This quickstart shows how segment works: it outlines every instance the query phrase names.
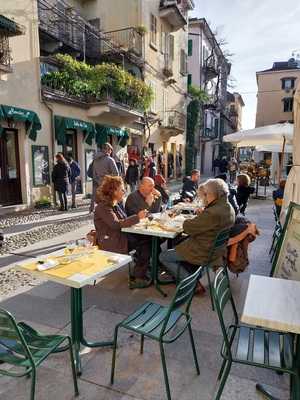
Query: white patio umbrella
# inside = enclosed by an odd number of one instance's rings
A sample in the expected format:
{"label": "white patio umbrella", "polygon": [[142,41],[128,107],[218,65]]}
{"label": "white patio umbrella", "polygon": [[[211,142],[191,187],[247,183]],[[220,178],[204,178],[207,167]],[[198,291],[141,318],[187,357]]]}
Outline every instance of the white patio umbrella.
{"label": "white patio umbrella", "polygon": [[[274,145],[259,145],[255,146],[255,150],[259,152],[264,152],[281,153],[282,151],[282,145],[276,144],[272,144]],[[284,153],[292,153],[293,151],[293,146],[289,144],[287,144],[284,149]]]}
{"label": "white patio umbrella", "polygon": [[291,144],[293,139],[293,124],[287,122],[285,123],[281,123],[259,127],[253,129],[241,131],[224,136],[223,139],[224,142],[230,142],[240,147],[254,147],[258,145],[278,145]]}
{"label": "white patio umbrella", "polygon": [[281,216],[281,222],[283,223],[285,219],[286,213],[289,205],[291,201],[300,204],[300,81],[297,86],[296,92],[294,96],[294,128],[293,151],[293,166],[289,173],[285,187],[284,198]]}

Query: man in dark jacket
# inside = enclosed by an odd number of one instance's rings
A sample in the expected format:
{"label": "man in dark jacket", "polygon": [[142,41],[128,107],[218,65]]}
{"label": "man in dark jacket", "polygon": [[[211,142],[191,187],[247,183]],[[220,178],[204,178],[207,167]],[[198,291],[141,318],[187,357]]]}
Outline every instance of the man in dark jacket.
{"label": "man in dark jacket", "polygon": [[135,191],[137,182],[138,182],[139,171],[138,168],[136,161],[134,159],[130,159],[129,161],[130,163],[127,169],[125,177],[125,181],[130,187],[130,189],[131,193]]}
{"label": "man in dark jacket", "polygon": [[198,188],[200,176],[200,171],[196,169],[195,169],[191,171],[191,176],[184,179],[183,184],[181,195],[181,196],[183,200],[188,199],[193,200],[193,199],[196,195]]}
{"label": "man in dark jacket", "polygon": [[93,189],[90,207],[90,212],[94,212],[95,198],[97,188],[101,185],[103,179],[106,175],[115,176],[119,176],[119,171],[116,164],[115,160],[111,156],[113,149],[109,143],[105,143],[102,148],[101,152],[97,153],[93,161],[90,165],[88,169],[87,175],[93,179]]}
{"label": "man in dark jacket", "polygon": [[71,154],[70,152],[66,158],[68,162],[70,167],[70,183],[71,187],[72,203],[72,208],[76,208],[76,198],[77,182],[79,175],[80,177],[81,170],[79,164],[73,158],[72,152]]}
{"label": "man in dark jacket", "polygon": [[228,199],[229,202],[233,208],[237,217],[238,214],[239,212],[239,206],[237,202],[237,197],[236,199],[237,192],[235,188],[231,185],[227,183],[227,174],[220,174],[215,177],[215,179],[221,179],[225,182],[226,182],[228,186],[229,190]]}

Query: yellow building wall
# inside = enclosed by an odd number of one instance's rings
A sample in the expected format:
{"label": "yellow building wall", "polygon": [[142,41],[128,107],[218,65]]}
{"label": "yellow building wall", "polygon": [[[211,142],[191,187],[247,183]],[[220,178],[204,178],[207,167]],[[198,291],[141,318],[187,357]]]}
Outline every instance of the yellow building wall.
{"label": "yellow building wall", "polygon": [[257,102],[256,123],[256,127],[277,123],[281,121],[286,121],[293,120],[293,112],[283,112],[283,103],[282,99],[285,97],[293,97],[293,90],[286,92],[282,87],[281,78],[296,77],[295,88],[300,77],[300,71],[294,70],[287,70],[285,71],[274,71],[257,73],[257,81],[258,87]]}

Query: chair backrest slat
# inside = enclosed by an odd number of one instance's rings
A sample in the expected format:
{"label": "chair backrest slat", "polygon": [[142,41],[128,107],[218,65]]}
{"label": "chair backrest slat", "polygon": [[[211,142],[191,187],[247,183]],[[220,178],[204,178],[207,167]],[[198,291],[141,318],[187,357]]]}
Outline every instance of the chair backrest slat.
{"label": "chair backrest slat", "polygon": [[217,274],[214,281],[213,290],[213,296],[214,302],[219,320],[224,340],[225,349],[228,355],[231,357],[231,353],[232,335],[229,336],[229,331],[223,315],[224,308],[230,302],[234,317],[234,324],[237,325],[238,323],[238,317],[235,305],[230,288],[229,279],[227,273],[223,267]]}
{"label": "chair backrest slat", "polygon": [[217,251],[223,249],[221,248],[225,248],[229,239],[230,231],[230,229],[224,229],[218,233],[214,241],[211,249],[209,254],[208,263],[209,264],[212,260],[214,256]]}
{"label": "chair backrest slat", "polygon": [[172,312],[184,306],[184,312],[188,315],[191,303],[195,290],[202,268],[203,267],[199,267],[197,271],[188,277],[181,281],[178,285],[174,296],[168,308],[168,310],[161,333],[162,337],[163,336],[168,325],[169,320]]}
{"label": "chair backrest slat", "polygon": [[9,362],[9,357],[10,353],[14,359],[17,358],[26,360],[27,359],[31,359],[31,355],[27,345],[21,333],[13,316],[4,309],[0,309],[0,346],[2,350],[0,353],[0,361],[1,359],[1,354],[5,355],[5,362]]}

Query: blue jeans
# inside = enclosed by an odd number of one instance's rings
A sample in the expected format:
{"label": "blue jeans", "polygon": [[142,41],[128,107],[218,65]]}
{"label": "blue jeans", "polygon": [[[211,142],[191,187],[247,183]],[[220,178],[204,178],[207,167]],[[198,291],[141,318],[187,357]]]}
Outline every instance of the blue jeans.
{"label": "blue jeans", "polygon": [[183,279],[189,276],[190,274],[186,269],[180,266],[181,262],[186,261],[185,259],[176,252],[176,249],[171,249],[161,252],[161,253],[159,257],[160,262],[165,266],[167,270],[173,277],[177,278],[178,270],[180,267],[180,276],[179,274],[180,279]]}

